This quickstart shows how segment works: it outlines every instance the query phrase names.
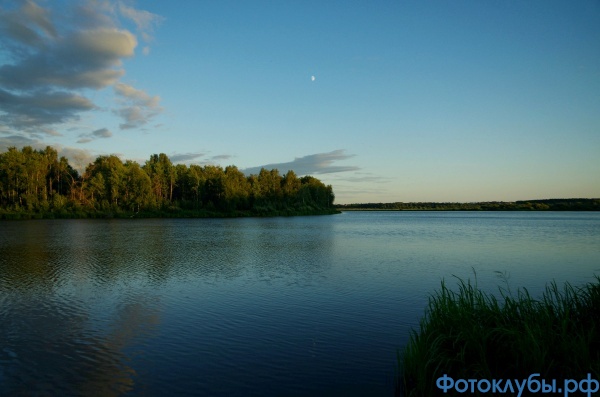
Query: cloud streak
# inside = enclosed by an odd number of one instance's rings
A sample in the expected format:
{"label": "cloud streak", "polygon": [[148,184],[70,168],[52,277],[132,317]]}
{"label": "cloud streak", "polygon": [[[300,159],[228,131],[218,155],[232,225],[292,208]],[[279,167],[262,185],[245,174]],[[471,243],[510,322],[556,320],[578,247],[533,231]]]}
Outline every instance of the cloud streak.
{"label": "cloud streak", "polygon": [[184,153],[182,154],[176,154],[169,156],[170,160],[174,163],[187,163],[197,159],[205,155],[204,153]]}
{"label": "cloud streak", "polygon": [[145,91],[137,89],[129,85],[121,83],[117,83],[114,87],[115,93],[121,98],[123,106],[114,112],[121,117],[124,122],[120,124],[120,129],[128,129],[142,127],[163,110],[159,105],[160,97],[148,95]]}
{"label": "cloud streak", "polygon": [[359,172],[355,172],[353,176],[345,176],[335,179],[338,181],[342,181],[356,183],[366,183],[364,182],[373,183],[385,183],[389,182],[392,178],[375,175],[371,173]]}
{"label": "cloud streak", "polygon": [[119,3],[119,12],[125,17],[133,21],[137,28],[143,40],[147,42],[151,41],[154,28],[165,19],[160,16],[156,15],[144,10],[139,10],[129,7],[122,3]]}
{"label": "cloud streak", "polygon": [[334,162],[348,159],[355,156],[346,154],[344,150],[339,149],[331,152],[314,154],[296,158],[292,161],[283,163],[273,163],[245,169],[243,171],[246,175],[259,173],[261,168],[270,169],[277,169],[282,173],[292,170],[298,175],[326,174],[331,173],[335,173],[359,170],[361,168],[354,166],[345,166],[333,165]]}
{"label": "cloud streak", "polygon": [[110,131],[106,128],[102,128],[97,130],[96,130],[88,134],[82,134],[81,133],[80,138],[77,142],[78,143],[87,143],[99,138],[109,138],[113,135],[111,131]]}
{"label": "cloud streak", "polygon": [[232,155],[224,154],[220,155],[217,155],[213,156],[210,158],[212,161],[227,160],[233,157]]}

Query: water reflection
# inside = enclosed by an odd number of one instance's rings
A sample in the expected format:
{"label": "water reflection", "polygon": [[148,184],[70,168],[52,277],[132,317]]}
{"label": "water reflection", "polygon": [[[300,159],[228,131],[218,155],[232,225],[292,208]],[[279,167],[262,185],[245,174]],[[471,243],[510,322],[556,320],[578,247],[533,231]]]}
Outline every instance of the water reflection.
{"label": "water reflection", "polygon": [[[328,223],[317,226],[283,219],[249,220],[204,220],[199,222],[176,220],[41,221],[2,224],[0,252],[0,338],[4,343],[0,356],[0,394],[50,394],[115,396],[144,388],[135,384],[140,375],[131,362],[143,363],[154,347],[155,334],[161,327],[162,298],[171,298],[178,310],[191,304],[196,310],[185,315],[193,324],[194,318],[209,320],[200,327],[173,323],[172,330],[180,328],[176,340],[185,335],[193,339],[206,326],[209,335],[234,333],[254,316],[245,309],[240,312],[235,301],[228,304],[227,289],[216,295],[200,297],[201,283],[215,284],[237,279],[243,284],[257,280],[270,283],[285,280],[285,285],[309,281],[331,262],[328,257],[332,243],[331,233],[327,233]],[[213,351],[205,342],[199,342],[199,352],[209,353],[209,363],[228,353],[222,350]],[[269,298],[250,288],[248,296],[266,303]],[[181,292],[190,283],[196,287]],[[236,311],[246,319],[237,319]]]}
{"label": "water reflection", "polygon": [[362,395],[366,391],[381,395],[392,394],[396,350],[406,342],[409,329],[417,324],[430,293],[453,274],[469,277],[474,266],[483,285],[497,286],[496,270],[510,272],[516,285],[544,285],[549,279],[587,279],[600,264],[600,216],[557,215],[499,214],[357,213],[330,217],[251,219],[62,220],[0,223],[0,355],[0,395],[163,395],[174,394],[209,395]]}
{"label": "water reflection", "polygon": [[8,224],[9,228],[18,228],[18,239],[8,230],[3,230],[8,238],[0,247],[1,289],[55,289],[78,280],[108,287],[128,282],[164,284],[171,278],[183,279],[212,278],[227,279],[246,276],[255,271],[262,277],[275,277],[282,274],[303,276],[317,273],[330,263],[328,259],[333,243],[330,223],[299,225],[284,218],[263,222],[255,220],[204,220],[193,222],[180,220],[96,221],[46,221]]}
{"label": "water reflection", "polygon": [[55,295],[41,293],[37,296],[21,291],[14,291],[8,295],[4,295],[0,313],[0,339],[3,343],[0,353],[0,395],[84,395],[119,396],[135,387],[135,371],[130,364],[130,356],[135,350],[140,341],[150,337],[160,318],[155,302],[147,302],[147,297],[129,297],[127,302],[119,304],[110,318],[94,317],[92,305],[73,296]]}
{"label": "water reflection", "polygon": [[[125,281],[133,275],[131,269],[137,265],[137,261],[129,261],[132,257],[128,239],[116,232],[110,223],[102,225],[84,221],[38,222],[9,223],[4,225],[0,247],[0,339],[3,343],[0,353],[0,395],[86,395],[119,396],[135,387],[135,371],[130,364],[130,358],[141,341],[150,338],[160,319],[160,297],[144,291],[138,291]],[[116,293],[123,283],[129,285],[127,289]]]}

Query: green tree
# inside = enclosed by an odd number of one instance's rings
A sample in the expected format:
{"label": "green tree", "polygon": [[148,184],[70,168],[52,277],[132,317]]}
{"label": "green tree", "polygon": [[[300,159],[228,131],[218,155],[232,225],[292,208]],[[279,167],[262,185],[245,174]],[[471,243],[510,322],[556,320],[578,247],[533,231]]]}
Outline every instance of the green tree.
{"label": "green tree", "polygon": [[124,174],[125,188],[125,203],[128,208],[134,211],[139,212],[142,208],[151,207],[155,204],[152,195],[151,182],[150,178],[137,162],[127,160],[124,166],[125,170]]}
{"label": "green tree", "polygon": [[247,179],[243,173],[235,166],[227,166],[224,172],[223,184],[224,192],[223,203],[221,208],[229,211],[239,209],[249,209],[249,203],[250,187]]}
{"label": "green tree", "polygon": [[187,192],[188,188],[189,188],[186,182],[188,175],[188,167],[184,164],[177,164],[175,167],[175,173],[176,177],[175,186],[173,194],[173,200],[179,202],[183,201],[187,201],[186,196],[190,196]]}
{"label": "green tree", "polygon": [[90,194],[90,198],[91,198],[90,202],[93,206],[96,200],[101,201],[99,200],[105,199],[106,195],[106,188],[105,184],[106,184],[104,177],[102,173],[97,173],[89,178],[88,190]]}
{"label": "green tree", "polygon": [[[62,217],[70,209],[76,211],[77,216],[95,212],[118,215],[122,210],[140,212],[168,207],[170,213],[179,209],[207,209],[224,213],[233,213],[237,211],[266,215],[286,213],[293,213],[292,209],[301,210],[305,213],[332,205],[334,197],[332,188],[313,177],[298,178],[291,169],[282,178],[277,169],[270,170],[262,169],[258,175],[245,176],[238,168],[232,165],[224,168],[212,165],[174,165],[164,153],[152,155],[143,167],[131,160],[124,162],[115,155],[98,156],[93,162],[87,165],[80,176],[65,157],[58,157],[58,152],[49,146],[42,150],[35,150],[28,145],[19,150],[11,146],[0,157],[0,217],[12,217],[16,214],[43,214],[58,211]],[[588,204],[574,201],[570,205],[584,206]],[[545,206],[536,202],[536,209]]]}
{"label": "green tree", "polygon": [[300,179],[298,178],[293,170],[289,170],[282,179],[281,184],[281,188],[283,196],[288,204],[292,204],[296,201],[298,192],[299,192],[301,184]]}
{"label": "green tree", "polygon": [[104,199],[116,209],[119,207],[120,200],[124,200],[126,193],[125,166],[120,159],[114,155],[108,156],[100,156],[91,164],[86,169],[86,179],[89,179],[89,190],[91,194],[91,199],[96,202],[100,199]]}
{"label": "green tree", "polygon": [[260,195],[259,197],[266,202],[271,204],[275,204],[279,202],[283,195],[281,187],[281,177],[277,169],[273,169],[269,171],[263,168],[259,171],[258,178],[257,177]]}
{"label": "green tree", "polygon": [[0,159],[0,179],[2,182],[2,198],[6,205],[23,205],[23,196],[26,190],[25,183],[26,179],[25,168],[24,154],[14,147],[9,147],[7,152],[3,153]]}
{"label": "green tree", "polygon": [[176,169],[166,154],[160,153],[151,155],[149,160],[145,164],[143,168],[150,178],[152,185],[152,190],[157,203],[161,206],[168,202],[172,201],[176,178]]}
{"label": "green tree", "polygon": [[69,196],[71,201],[75,199],[75,194],[77,182],[79,178],[78,172],[72,168],[67,159],[63,156],[58,161],[54,170],[55,175],[54,178],[54,190],[60,194],[64,196]]}
{"label": "green tree", "polygon": [[203,197],[204,204],[211,208],[217,208],[223,205],[221,201],[225,196],[225,191],[224,172],[222,168],[218,166],[206,165],[203,170],[206,177],[204,186]]}
{"label": "green tree", "polygon": [[328,208],[332,206],[335,198],[331,185],[327,186],[325,185],[319,180],[311,176],[305,176],[301,178],[301,187],[299,192],[299,196],[303,203],[318,207],[326,207]]}
{"label": "green tree", "polygon": [[192,208],[198,209],[202,206],[203,200],[202,194],[203,194],[206,177],[203,168],[198,165],[190,165],[186,172],[181,178],[182,182],[185,187],[183,195],[184,199],[192,203]]}

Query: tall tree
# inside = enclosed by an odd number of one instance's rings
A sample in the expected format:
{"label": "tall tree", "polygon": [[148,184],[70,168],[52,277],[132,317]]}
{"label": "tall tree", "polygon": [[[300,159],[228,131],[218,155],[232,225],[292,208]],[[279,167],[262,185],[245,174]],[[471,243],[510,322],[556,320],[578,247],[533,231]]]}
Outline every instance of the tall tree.
{"label": "tall tree", "polygon": [[150,178],[147,173],[143,170],[137,162],[127,160],[124,166],[125,170],[124,174],[125,186],[125,202],[127,207],[132,210],[138,212],[143,208],[152,207],[154,203],[151,186],[152,186]]}
{"label": "tall tree", "polygon": [[104,199],[113,206],[118,207],[119,201],[123,199],[125,195],[125,168],[120,158],[114,155],[108,156],[100,156],[91,164],[86,169],[86,179],[90,179],[90,184],[89,188],[91,193],[92,199],[98,200],[100,198]]}
{"label": "tall tree", "polygon": [[282,196],[281,181],[281,177],[277,169],[273,169],[269,171],[263,168],[262,168],[258,175],[258,182],[260,191],[260,195],[263,200],[272,204],[276,203],[280,200]]}
{"label": "tall tree", "polygon": [[184,174],[183,182],[185,186],[185,197],[193,203],[192,207],[197,209],[201,207],[202,203],[202,196],[204,191],[204,187],[206,180],[206,176],[203,168],[198,165],[193,164],[189,167],[185,175]]}
{"label": "tall tree", "polygon": [[206,177],[203,198],[204,204],[216,208],[221,205],[221,201],[225,195],[224,171],[220,166],[207,165],[202,168]]}
{"label": "tall tree", "polygon": [[152,189],[157,201],[160,205],[164,205],[167,202],[171,202],[173,197],[173,192],[176,180],[176,169],[166,154],[160,153],[151,155],[149,160],[145,164],[143,168],[150,178],[152,185]]}
{"label": "tall tree", "polygon": [[242,172],[235,166],[227,166],[224,172],[224,198],[223,209],[230,210],[228,211],[239,209],[248,209],[248,201],[250,192],[248,180]]}
{"label": "tall tree", "polygon": [[300,181],[293,170],[289,170],[282,179],[281,183],[281,187],[283,195],[287,203],[293,203],[295,200],[301,185]]}

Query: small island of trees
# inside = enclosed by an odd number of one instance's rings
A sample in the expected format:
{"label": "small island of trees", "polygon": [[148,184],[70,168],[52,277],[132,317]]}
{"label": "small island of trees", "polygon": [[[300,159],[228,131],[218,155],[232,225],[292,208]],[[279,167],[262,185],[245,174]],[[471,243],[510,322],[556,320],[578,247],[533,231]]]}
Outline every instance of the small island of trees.
{"label": "small island of trees", "polygon": [[277,169],[267,170],[263,168],[257,175],[247,176],[235,166],[193,165],[173,164],[166,154],[152,154],[143,166],[132,160],[123,161],[115,155],[100,156],[87,166],[82,174],[72,167],[64,156],[59,158],[57,151],[49,146],[42,150],[36,150],[28,146],[19,150],[13,147],[0,154],[0,219],[138,217],[206,217],[308,215],[339,213],[333,206],[334,198],[332,187],[311,176],[299,177],[291,170],[281,177]]}

